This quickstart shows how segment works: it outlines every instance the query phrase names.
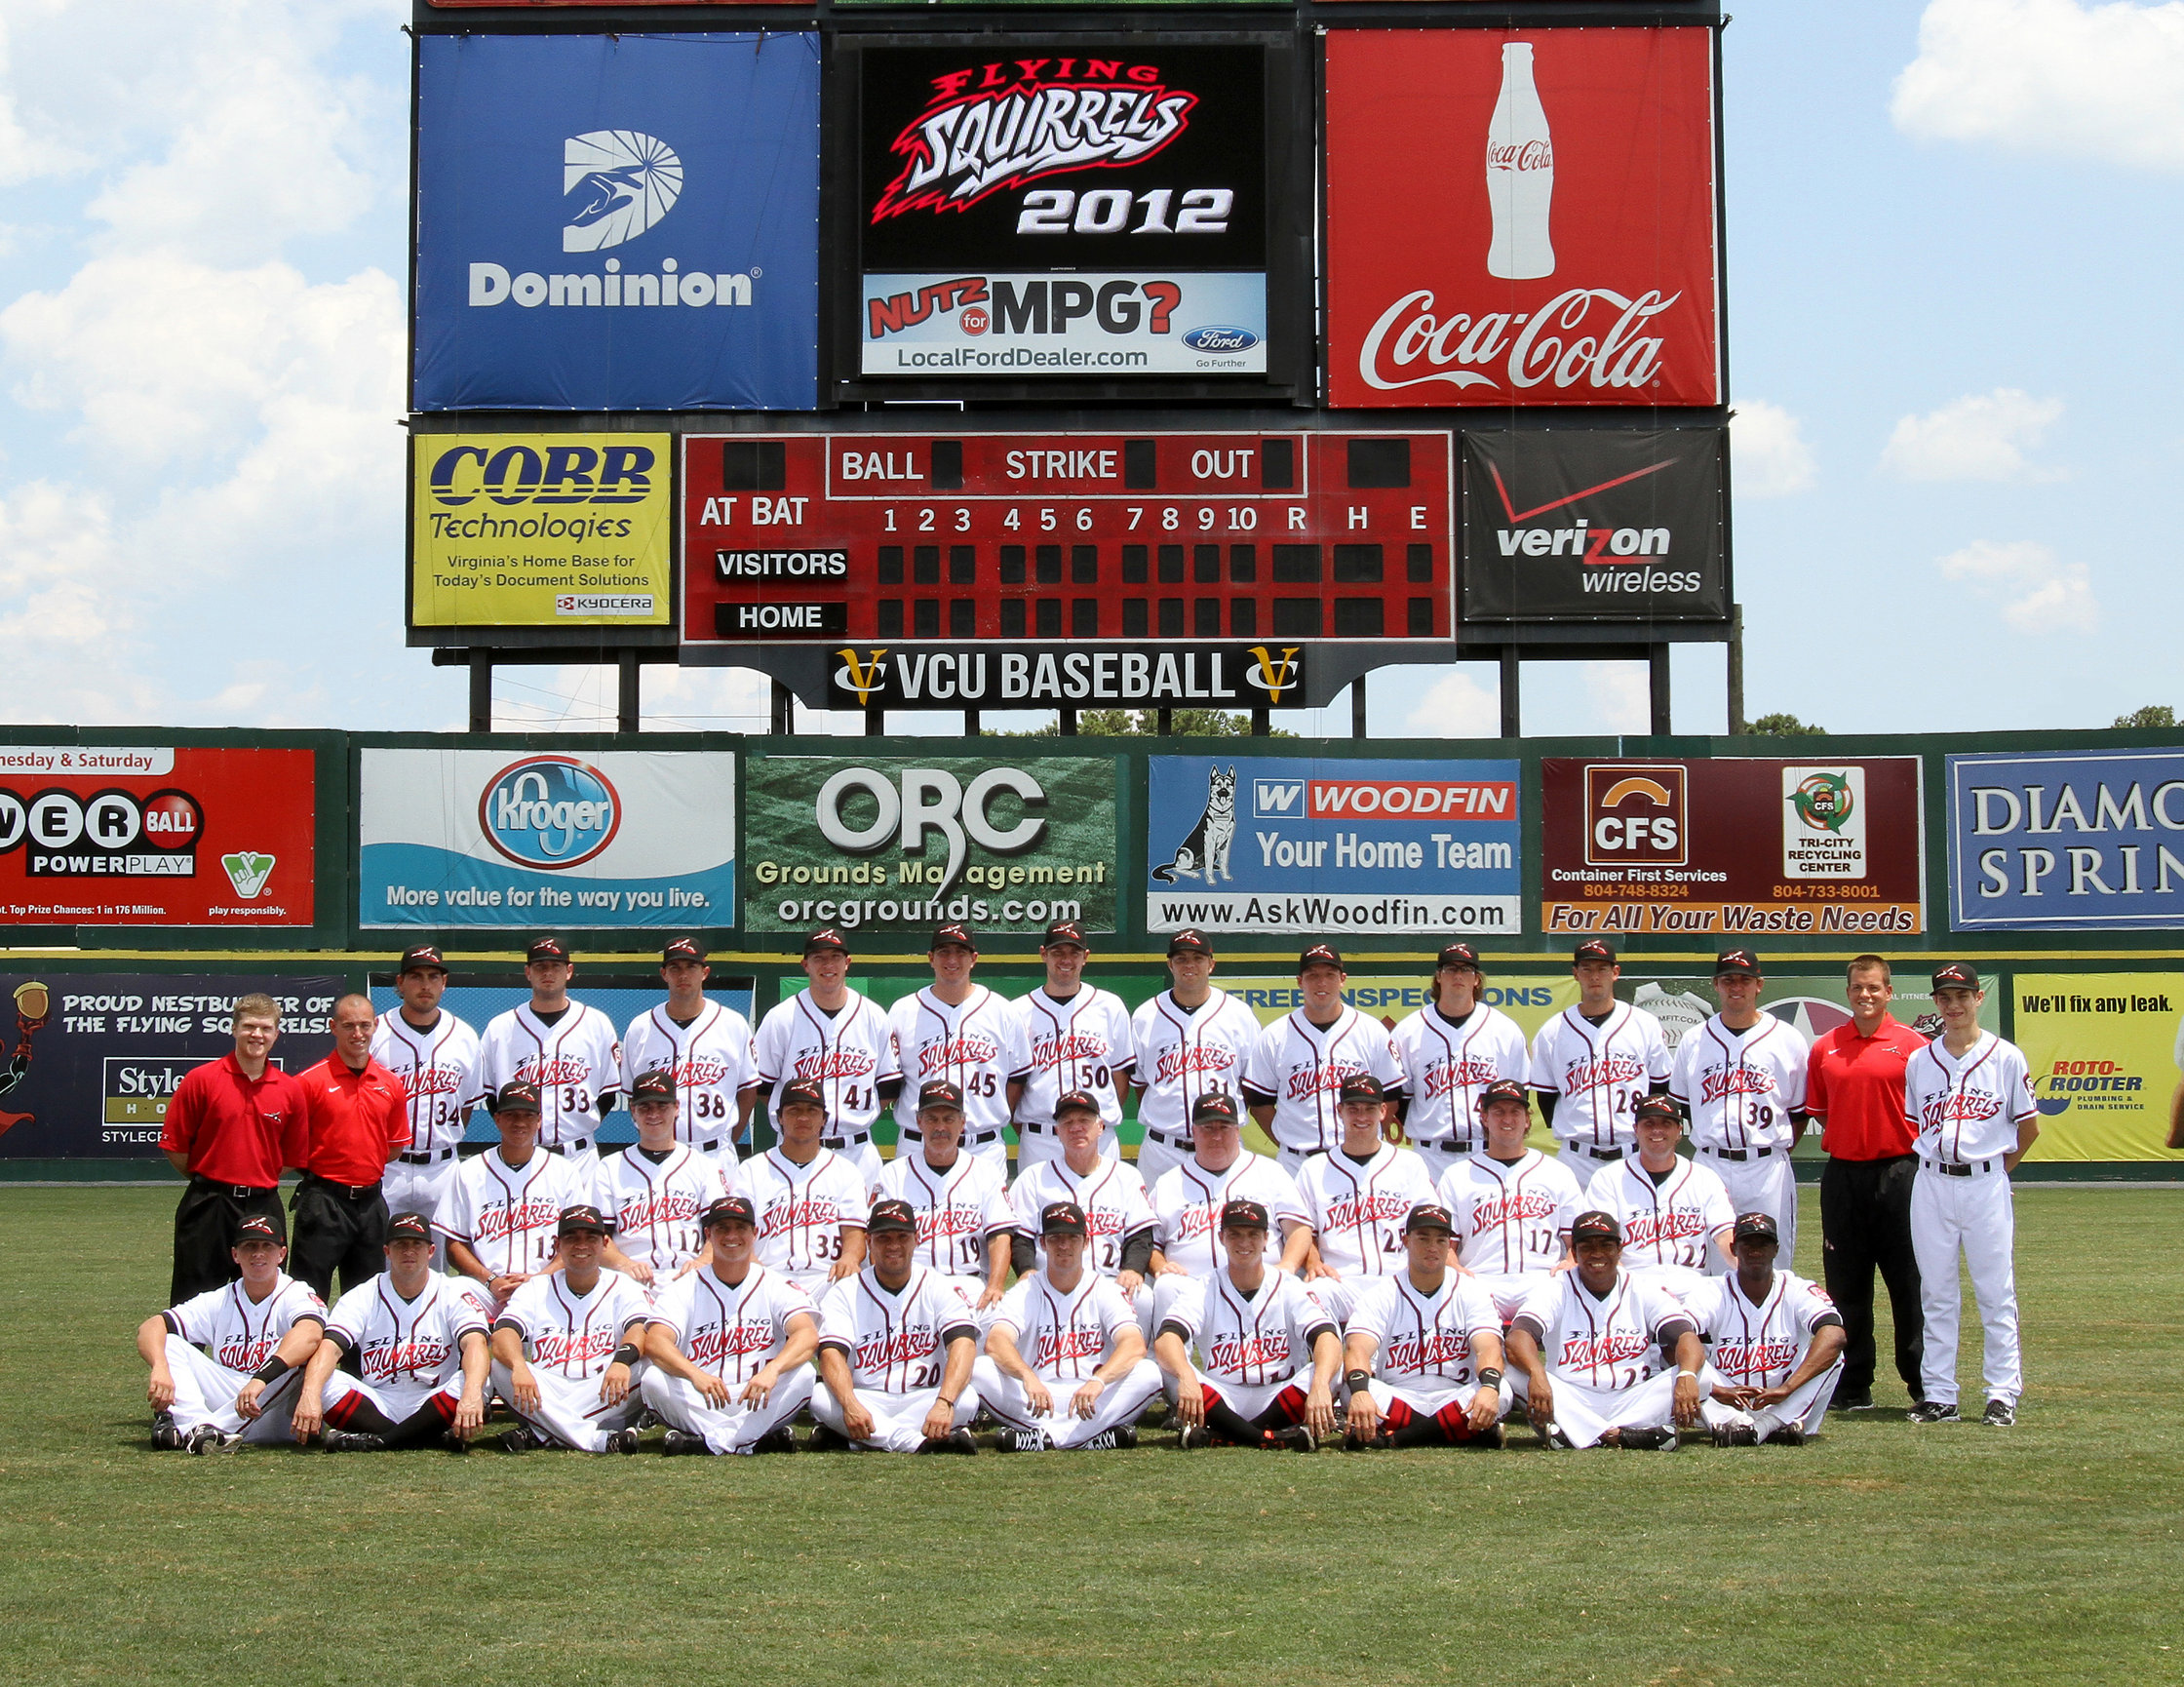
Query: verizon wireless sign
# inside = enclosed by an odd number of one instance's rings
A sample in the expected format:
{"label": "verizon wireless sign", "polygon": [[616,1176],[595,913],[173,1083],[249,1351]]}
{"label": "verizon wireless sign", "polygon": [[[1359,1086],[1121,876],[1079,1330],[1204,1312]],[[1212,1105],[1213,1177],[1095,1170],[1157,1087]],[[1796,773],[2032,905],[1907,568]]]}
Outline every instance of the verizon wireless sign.
{"label": "verizon wireless sign", "polygon": [[1330,395],[1335,406],[1712,405],[1720,402],[1712,33],[1704,27],[1593,29],[1339,31],[1327,37],[1326,141]]}

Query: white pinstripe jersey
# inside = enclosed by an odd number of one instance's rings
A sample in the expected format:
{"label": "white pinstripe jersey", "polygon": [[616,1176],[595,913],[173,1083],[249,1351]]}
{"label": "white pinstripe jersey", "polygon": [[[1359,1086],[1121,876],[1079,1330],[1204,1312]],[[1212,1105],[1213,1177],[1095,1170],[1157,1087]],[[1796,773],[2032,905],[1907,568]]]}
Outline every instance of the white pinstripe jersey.
{"label": "white pinstripe jersey", "polygon": [[337,1336],[356,1356],[360,1374],[367,1385],[406,1392],[436,1390],[460,1376],[462,1335],[472,1330],[485,1335],[488,1323],[475,1303],[446,1276],[433,1273],[414,1300],[406,1300],[396,1291],[387,1273],[346,1291],[334,1306],[326,1325],[331,1336]]}
{"label": "white pinstripe jersey", "polygon": [[1331,1026],[1315,1027],[1301,1008],[1264,1028],[1250,1057],[1245,1082],[1253,1092],[1274,1098],[1274,1110],[1270,1133],[1280,1146],[1308,1155],[1332,1149],[1341,1139],[1338,1095],[1344,1078],[1370,1072],[1390,1093],[1402,1087],[1402,1073],[1384,1026],[1345,1004]]}
{"label": "white pinstripe jersey", "polygon": [[1810,1048],[1804,1037],[1791,1025],[1763,1010],[1755,1024],[1738,1033],[1725,1025],[1718,1014],[1683,1037],[1676,1051],[1670,1093],[1688,1108],[1693,1145],[1736,1151],[1762,1147],[1788,1149],[1793,1141],[1789,1113],[1804,1109]]}
{"label": "white pinstripe jersey", "polygon": [[945,1277],[922,1267],[914,1267],[901,1290],[890,1292],[879,1282],[876,1268],[868,1266],[852,1277],[835,1283],[820,1302],[820,1345],[841,1350],[847,1356],[854,1387],[896,1394],[938,1387],[945,1371],[947,1342],[955,1336],[977,1336],[977,1327],[965,1303]]}
{"label": "white pinstripe jersey", "polygon": [[662,1288],[649,1318],[669,1330],[686,1359],[731,1384],[745,1384],[785,1349],[789,1336],[789,1319],[800,1314],[816,1319],[816,1309],[806,1292],[783,1275],[754,1261],[739,1285],[723,1281],[712,1266],[692,1273]]}
{"label": "white pinstripe jersey", "polygon": [[1130,1012],[1117,995],[1086,984],[1068,1001],[1057,1001],[1041,986],[1015,1001],[1019,1045],[1029,1066],[1019,1112],[1025,1119],[1044,1124],[1053,1123],[1055,1105],[1061,1094],[1071,1089],[1086,1089],[1099,1102],[1104,1129],[1112,1129],[1121,1123],[1122,1108],[1114,1083],[1129,1073],[1135,1059]]}
{"label": "white pinstripe jersey", "polygon": [[1334,1322],[1299,1278],[1274,1267],[1267,1269],[1257,1293],[1246,1295],[1226,1267],[1205,1280],[1202,1296],[1188,1293],[1178,1296],[1167,1317],[1183,1326],[1200,1356],[1200,1369],[1208,1379],[1256,1387],[1284,1382],[1310,1370],[1312,1342],[1320,1331],[1334,1332]]}
{"label": "white pinstripe jersey", "polygon": [[1950,1163],[1984,1159],[2015,1151],[2019,1122],[2037,1113],[2022,1051],[1991,1033],[1984,1033],[1961,1060],[1949,1053],[1938,1036],[1911,1058],[1906,1070],[1906,1115],[1918,1133],[1918,1151],[1929,1157]]}
{"label": "white pinstripe jersey", "polygon": [[397,1007],[380,1015],[372,1039],[370,1055],[402,1080],[408,1098],[409,1153],[432,1153],[456,1147],[463,1140],[467,1113],[484,1095],[482,1047],[478,1034],[460,1018],[442,1008],[432,1028],[421,1031],[408,1024]]}
{"label": "white pinstripe jersey", "polygon": [[600,1159],[596,1180],[595,1202],[614,1226],[614,1241],[625,1257],[649,1265],[656,1274],[672,1273],[704,1250],[703,1213],[713,1201],[734,1192],[734,1185],[717,1161],[686,1143],[677,1143],[656,1165],[637,1144]]}
{"label": "white pinstripe jersey", "polygon": [[1347,1278],[1383,1275],[1408,1267],[1402,1228],[1413,1205],[1436,1198],[1430,1170],[1415,1152],[1383,1142],[1371,1158],[1360,1163],[1340,1149],[1308,1157],[1297,1179],[1323,1263]]}
{"label": "white pinstripe jersey", "polygon": [[621,1048],[610,1021],[600,1011],[574,1000],[552,1027],[541,1023],[526,1002],[490,1020],[482,1040],[481,1087],[493,1093],[512,1079],[523,1079],[538,1083],[541,1093],[540,1142],[549,1149],[594,1137],[621,1083]]}
{"label": "white pinstripe jersey", "polygon": [[740,1165],[737,1192],[752,1199],[758,1218],[757,1261],[797,1280],[823,1279],[841,1255],[843,1228],[862,1229],[869,1213],[863,1176],[851,1160],[822,1147],[807,1165],[799,1165],[777,1147]]}
{"label": "white pinstripe jersey", "polygon": [[1501,1275],[1552,1271],[1561,1259],[1582,1192],[1575,1175],[1562,1161],[1528,1149],[1514,1161],[1503,1163],[1480,1150],[1450,1167],[1440,1179],[1437,1192],[1454,1224],[1460,1262],[1470,1272]]}
{"label": "white pinstripe jersey", "polygon": [[1734,1271],[1724,1276],[1710,1279],[1682,1297],[1687,1311],[1708,1347],[1710,1359],[1731,1385],[1763,1389],[1783,1386],[1804,1359],[1817,1329],[1842,1320],[1833,1302],[1819,1286],[1792,1274],[1776,1270],[1768,1294],[1756,1305],[1745,1294]]}
{"label": "white pinstripe jersey", "polygon": [[1671,1060],[1659,1021],[1648,1011],[1618,1001],[1602,1024],[1595,1028],[1575,1005],[1549,1019],[1534,1038],[1529,1083],[1537,1091],[1557,1096],[1551,1127],[1557,1137],[1598,1148],[1630,1147],[1634,1141],[1632,1115],[1637,1102],[1671,1076]]}
{"label": "white pinstripe jersey", "polygon": [[1046,1204],[1074,1201],[1085,1212],[1091,1236],[1085,1257],[1086,1270],[1111,1276],[1119,1271],[1124,1242],[1133,1236],[1155,1229],[1156,1220],[1136,1168],[1115,1155],[1099,1158],[1091,1170],[1081,1176],[1072,1170],[1063,1157],[1039,1162],[1019,1177],[1009,1193],[1017,1230],[1034,1241],[1040,1268],[1045,1264],[1040,1216]]}
{"label": "white pinstripe jersey", "polygon": [[1403,1069],[1406,1099],[1405,1135],[1416,1145],[1468,1145],[1481,1137],[1477,1104],[1480,1091],[1502,1078],[1525,1082],[1530,1073],[1529,1053],[1521,1027],[1501,1010],[1479,1002],[1460,1025],[1452,1024],[1435,1006],[1426,1005],[1398,1023],[1391,1041]]}
{"label": "white pinstripe jersey", "polygon": [[758,1078],[751,1027],[741,1014],[721,1002],[708,1000],[688,1027],[679,1026],[664,1002],[634,1019],[623,1036],[623,1094],[643,1073],[665,1067],[673,1071],[677,1093],[677,1140],[687,1143],[722,1141],[723,1153],[738,1124],[740,1091],[757,1083]]}
{"label": "white pinstripe jersey", "polygon": [[163,1317],[169,1331],[204,1351],[217,1363],[233,1371],[251,1372],[267,1361],[297,1318],[309,1318],[324,1326],[328,1315],[324,1302],[309,1284],[281,1273],[264,1301],[252,1301],[241,1279],[202,1293],[165,1311]]}
{"label": "white pinstripe jersey", "polygon": [[1720,1177],[1708,1167],[1681,1157],[1663,1182],[1657,1185],[1634,1155],[1602,1167],[1591,1179],[1582,1197],[1584,1210],[1608,1211],[1618,1219],[1623,1231],[1623,1258],[1627,1266],[1669,1265],[1705,1273],[1712,1269],[1711,1237],[1734,1223],[1735,1207]]}
{"label": "white pinstripe jersey", "polygon": [[558,1248],[558,1224],[562,1209],[592,1198],[566,1160],[534,1146],[530,1158],[521,1167],[511,1167],[496,1148],[461,1162],[450,1192],[434,1214],[433,1228],[447,1237],[464,1242],[492,1275],[526,1274],[542,1270]]}
{"label": "white pinstripe jersey", "polygon": [[1135,1326],[1136,1314],[1111,1277],[1086,1270],[1073,1289],[1066,1292],[1056,1288],[1043,1269],[1018,1280],[1004,1296],[994,1315],[993,1324],[1010,1326],[1021,1357],[1041,1381],[1052,1384],[1078,1384],[1092,1377],[1106,1359],[1122,1328]]}
{"label": "white pinstripe jersey", "polygon": [[1526,1326],[1540,1345],[1542,1361],[1551,1380],[1565,1380],[1598,1390],[1625,1390],[1647,1380],[1670,1363],[1660,1336],[1673,1332],[1695,1327],[1683,1306],[1666,1288],[1620,1270],[1606,1296],[1593,1296],[1574,1271],[1550,1275],[1529,1296],[1511,1323]]}
{"label": "white pinstripe jersey", "polygon": [[906,1145],[883,1166],[875,1198],[901,1199],[911,1206],[917,1220],[916,1261],[945,1276],[982,1281],[988,1276],[984,1242],[991,1234],[1011,1232],[1015,1223],[1003,1172],[992,1157],[961,1151],[946,1171],[932,1168],[917,1145]]}
{"label": "white pinstripe jersey", "polygon": [[1427,1384],[1444,1388],[1469,1385],[1476,1380],[1472,1342],[1480,1333],[1502,1334],[1502,1321],[1490,1295],[1454,1269],[1445,1271],[1439,1287],[1430,1294],[1421,1292],[1412,1281],[1406,1261],[1403,1268],[1365,1288],[1356,1299],[1345,1334],[1369,1336],[1377,1342],[1373,1371],[1381,1380],[1398,1386]]}
{"label": "white pinstripe jersey", "polygon": [[974,1135],[996,1131],[1009,1122],[1008,1082],[1026,1076],[1029,1064],[1016,1006],[975,982],[960,1004],[946,1003],[928,986],[897,1000],[887,1013],[904,1082],[895,1106],[897,1124],[904,1129],[916,1129],[917,1094],[923,1082],[952,1080],[962,1088],[966,1129]]}
{"label": "white pinstripe jersey", "polygon": [[1241,1000],[1215,986],[1196,1009],[1186,1009],[1166,991],[1142,1003],[1131,1024],[1137,1059],[1132,1080],[1142,1087],[1137,1117],[1145,1128],[1188,1135],[1190,1108],[1202,1093],[1223,1092],[1239,1098],[1248,1064],[1263,1030],[1254,1014]]}
{"label": "white pinstripe jersey", "polygon": [[759,1080],[767,1088],[769,1116],[777,1116],[781,1086],[795,1079],[821,1082],[827,1099],[828,1135],[866,1135],[880,1112],[878,1085],[901,1075],[893,1036],[884,1014],[862,994],[848,989],[843,1006],[832,1016],[817,1006],[808,988],[777,1005],[764,1016],[754,1043]]}
{"label": "white pinstripe jersey", "polygon": [[626,1330],[648,1320],[648,1309],[644,1290],[629,1275],[604,1267],[588,1294],[576,1294],[564,1272],[532,1276],[516,1290],[494,1324],[515,1329],[522,1341],[532,1369],[553,1371],[566,1380],[597,1379],[604,1376]]}
{"label": "white pinstripe jersey", "polygon": [[1227,1262],[1218,1235],[1223,1206],[1230,1199],[1251,1199],[1265,1206],[1271,1222],[1265,1254],[1268,1267],[1278,1263],[1283,1247],[1282,1225],[1310,1223],[1297,1182],[1272,1158],[1244,1149],[1224,1172],[1210,1172],[1194,1158],[1188,1158],[1159,1176],[1149,1196],[1158,1222],[1154,1241],[1165,1259],[1194,1277],[1209,1277]]}

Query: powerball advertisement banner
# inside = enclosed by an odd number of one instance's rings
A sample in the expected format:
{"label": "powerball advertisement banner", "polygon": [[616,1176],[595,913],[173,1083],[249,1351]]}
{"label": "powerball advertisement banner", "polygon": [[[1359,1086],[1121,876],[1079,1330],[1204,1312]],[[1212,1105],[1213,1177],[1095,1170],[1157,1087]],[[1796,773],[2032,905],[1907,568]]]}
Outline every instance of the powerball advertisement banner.
{"label": "powerball advertisement banner", "polygon": [[1474,762],[1154,757],[1150,762],[1147,929],[1159,933],[1195,925],[1206,930],[1340,937],[1346,932],[1514,933],[1520,928],[1520,764],[1514,760]]}
{"label": "powerball advertisement banner", "polygon": [[735,923],[735,760],[731,754],[602,752],[580,756],[497,750],[363,750],[360,796],[359,923],[367,927],[469,927],[524,930],[728,926]]}

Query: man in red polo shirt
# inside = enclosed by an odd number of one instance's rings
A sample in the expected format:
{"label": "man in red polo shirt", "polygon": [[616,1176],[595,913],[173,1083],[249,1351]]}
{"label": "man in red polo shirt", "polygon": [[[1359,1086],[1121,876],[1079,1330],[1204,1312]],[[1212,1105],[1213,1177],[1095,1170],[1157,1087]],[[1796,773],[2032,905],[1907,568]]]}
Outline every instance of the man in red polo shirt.
{"label": "man in red polo shirt", "polygon": [[1820,1185],[1824,1282],[1842,1316],[1848,1339],[1834,1404],[1839,1411],[1870,1409],[1877,1361],[1873,1303],[1876,1267],[1888,1289],[1894,1330],[1895,1365],[1915,1404],[1922,1399],[1923,1318],[1918,1267],[1911,1240],[1911,1194],[1918,1163],[1904,1100],[1907,1063],[1928,1040],[1888,1013],[1892,992],[1889,962],[1870,953],[1849,962],[1847,996],[1852,1021],[1821,1036],[1811,1048],[1806,1109],[1821,1130],[1826,1158]]}
{"label": "man in red polo shirt", "polygon": [[335,1047],[326,1060],[300,1075],[308,1133],[304,1173],[291,1201],[294,1217],[291,1271],[332,1304],[333,1275],[338,1268],[345,1292],[382,1272],[389,1214],[381,1188],[386,1163],[409,1146],[408,1095],[401,1079],[370,1054],[378,1017],[370,998],[352,993],[335,1002],[332,1023]]}
{"label": "man in red polo shirt", "polygon": [[174,1168],[190,1180],[176,1212],[171,1305],[223,1285],[240,1275],[232,1255],[244,1217],[255,1214],[281,1220],[278,1182],[283,1166],[301,1166],[306,1145],[303,1093],[296,1079],[270,1064],[269,1056],[280,1030],[280,1008],[270,996],[253,993],[237,1000],[232,1014],[233,1052],[186,1073],[168,1105],[160,1143]]}

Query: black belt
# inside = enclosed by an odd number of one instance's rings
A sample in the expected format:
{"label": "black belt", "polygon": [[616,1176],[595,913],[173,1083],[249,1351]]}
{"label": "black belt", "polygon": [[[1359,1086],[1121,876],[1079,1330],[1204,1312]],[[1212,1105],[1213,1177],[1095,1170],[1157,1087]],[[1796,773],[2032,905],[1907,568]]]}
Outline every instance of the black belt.
{"label": "black belt", "polygon": [[869,1133],[859,1133],[852,1136],[842,1137],[824,1137],[820,1139],[820,1146],[838,1152],[853,1146],[864,1146],[869,1140]]}
{"label": "black belt", "polygon": [[353,1201],[360,1201],[379,1197],[382,1185],[377,1180],[366,1185],[352,1186],[336,1182],[315,1173],[305,1173],[304,1180],[321,1188],[337,1193],[347,1199]]}
{"label": "black belt", "polygon": [[1458,1155],[1468,1155],[1474,1152],[1474,1145],[1471,1140],[1451,1138],[1445,1141],[1422,1145],[1443,1153]]}
{"label": "black belt", "polygon": [[710,1141],[692,1144],[700,1152],[711,1155],[718,1153],[721,1145],[721,1139],[717,1138]]}
{"label": "black belt", "polygon": [[1971,1162],[1947,1162],[1934,1160],[1922,1156],[1919,1162],[1925,1168],[1949,1177],[1968,1178],[2004,1169],[2003,1157],[1998,1156]]}
{"label": "black belt", "polygon": [[435,1152],[419,1153],[404,1153],[397,1157],[397,1162],[410,1165],[428,1165],[440,1162],[452,1157],[455,1151],[450,1148]]}
{"label": "black belt", "polygon": [[1572,1150],[1601,1161],[1610,1162],[1619,1161],[1625,1157],[1628,1151],[1620,1147],[1601,1149],[1572,1140],[1568,1145]]}
{"label": "black belt", "polygon": [[580,1138],[565,1143],[543,1145],[549,1153],[559,1156],[566,1156],[569,1154],[582,1154],[592,1147],[592,1139]]}
{"label": "black belt", "polygon": [[243,1200],[277,1194],[277,1188],[260,1188],[249,1186],[239,1186],[216,1183],[199,1174],[192,1173],[191,1184],[200,1188],[219,1192],[236,1200]]}
{"label": "black belt", "polygon": [[[997,1140],[1001,1134],[998,1130],[974,1133],[968,1133],[961,1139],[963,1146],[981,1146]],[[923,1135],[919,1131],[905,1128],[900,1134],[909,1141],[922,1143]]]}
{"label": "black belt", "polygon": [[1182,1152],[1190,1153],[1194,1152],[1194,1141],[1179,1133],[1165,1133],[1161,1131],[1148,1128],[1145,1133],[1147,1137],[1164,1147],[1172,1147]]}
{"label": "black belt", "polygon": [[1697,1151],[1736,1162],[1741,1162],[1766,1158],[1779,1151],[1772,1147],[1762,1147],[1748,1151],[1721,1149],[1702,1145]]}

